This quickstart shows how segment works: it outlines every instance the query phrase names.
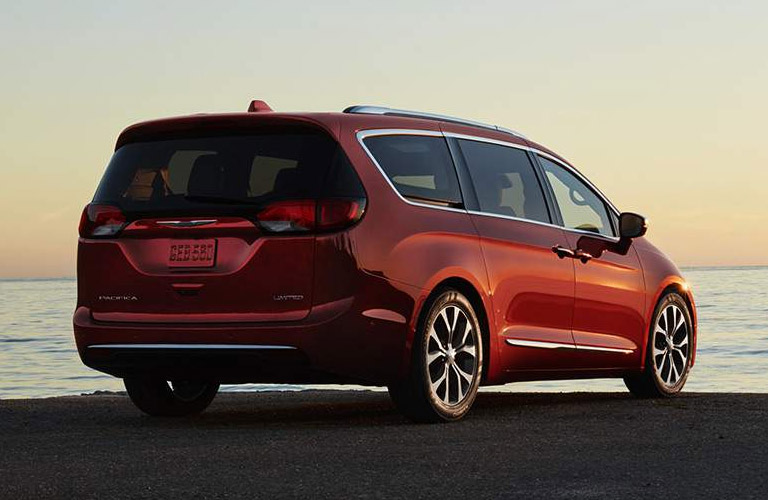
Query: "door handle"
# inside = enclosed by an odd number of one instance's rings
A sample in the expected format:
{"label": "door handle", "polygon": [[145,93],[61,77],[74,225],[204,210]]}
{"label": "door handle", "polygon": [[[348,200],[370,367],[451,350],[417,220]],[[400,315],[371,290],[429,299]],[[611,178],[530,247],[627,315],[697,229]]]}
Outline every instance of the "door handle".
{"label": "door handle", "polygon": [[558,245],[554,245],[551,249],[560,259],[567,257],[574,258],[576,253],[572,250]]}
{"label": "door handle", "polygon": [[582,263],[586,263],[593,258],[594,258],[593,255],[580,249],[577,249],[574,253],[574,258],[580,259]]}

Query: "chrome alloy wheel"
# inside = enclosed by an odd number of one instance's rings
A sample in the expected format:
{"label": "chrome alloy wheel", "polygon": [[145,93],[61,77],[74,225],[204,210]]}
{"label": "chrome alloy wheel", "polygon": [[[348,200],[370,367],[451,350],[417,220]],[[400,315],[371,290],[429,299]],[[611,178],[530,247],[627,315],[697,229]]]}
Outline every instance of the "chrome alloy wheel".
{"label": "chrome alloy wheel", "polygon": [[653,359],[655,372],[659,380],[667,387],[674,387],[684,374],[688,364],[690,353],[690,329],[683,311],[675,304],[669,304],[658,316],[654,327],[653,350]]}
{"label": "chrome alloy wheel", "polygon": [[426,367],[429,380],[430,390],[434,398],[446,406],[455,406],[461,403],[470,391],[479,371],[479,361],[477,349],[479,334],[463,310],[455,305],[449,303],[437,314],[429,327],[426,354]]}

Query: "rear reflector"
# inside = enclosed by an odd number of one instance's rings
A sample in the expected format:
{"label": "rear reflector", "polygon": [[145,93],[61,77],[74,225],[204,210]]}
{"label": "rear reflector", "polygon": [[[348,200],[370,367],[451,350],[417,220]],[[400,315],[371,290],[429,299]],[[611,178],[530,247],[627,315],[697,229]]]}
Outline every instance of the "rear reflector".
{"label": "rear reflector", "polygon": [[116,235],[124,228],[126,221],[126,217],[119,208],[109,205],[89,204],[84,209],[80,219],[79,232],[80,236],[85,238],[96,237],[111,237]]}
{"label": "rear reflector", "polygon": [[365,199],[351,199],[334,198],[318,200],[297,200],[276,202],[269,205],[260,212],[256,218],[260,227],[267,232],[280,233],[285,233],[339,230],[351,226],[361,219],[366,205]]}

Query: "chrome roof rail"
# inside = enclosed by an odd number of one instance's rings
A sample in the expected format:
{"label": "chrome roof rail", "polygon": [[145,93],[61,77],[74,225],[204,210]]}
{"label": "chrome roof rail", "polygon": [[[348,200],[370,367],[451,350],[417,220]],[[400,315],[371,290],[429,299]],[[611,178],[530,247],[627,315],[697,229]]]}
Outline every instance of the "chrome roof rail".
{"label": "chrome roof rail", "polygon": [[520,138],[525,139],[524,135],[516,131],[506,128],[480,122],[449,116],[425,112],[404,110],[377,106],[361,105],[355,105],[345,108],[343,113],[385,115],[416,118],[454,123],[507,133]]}

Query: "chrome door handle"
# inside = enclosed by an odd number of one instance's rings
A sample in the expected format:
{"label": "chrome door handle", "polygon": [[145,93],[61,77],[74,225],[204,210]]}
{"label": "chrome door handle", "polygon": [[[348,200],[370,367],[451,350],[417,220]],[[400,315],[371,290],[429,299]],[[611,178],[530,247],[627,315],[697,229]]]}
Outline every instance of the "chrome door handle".
{"label": "chrome door handle", "polygon": [[580,249],[577,249],[574,253],[574,258],[580,259],[582,263],[586,263],[593,258],[594,258],[593,255]]}
{"label": "chrome door handle", "polygon": [[560,259],[567,257],[574,258],[575,254],[573,250],[558,245],[554,245],[551,249]]}

